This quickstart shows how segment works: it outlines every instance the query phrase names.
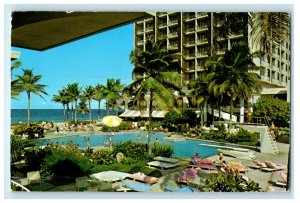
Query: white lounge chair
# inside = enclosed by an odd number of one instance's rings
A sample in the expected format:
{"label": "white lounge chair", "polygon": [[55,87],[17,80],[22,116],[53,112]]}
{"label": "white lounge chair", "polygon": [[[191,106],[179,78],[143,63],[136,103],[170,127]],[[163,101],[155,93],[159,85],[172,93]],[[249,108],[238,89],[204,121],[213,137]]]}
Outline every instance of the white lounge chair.
{"label": "white lounge chair", "polygon": [[41,179],[40,172],[38,171],[30,171],[32,172],[28,172],[27,175],[28,184],[36,183],[40,183],[41,185]]}
{"label": "white lounge chair", "polygon": [[175,164],[165,162],[157,161],[151,161],[153,162],[148,162],[147,164],[150,168],[150,166],[159,167],[162,169],[166,169],[175,167],[179,165],[179,161],[178,163],[173,163]]}
{"label": "white lounge chair", "polygon": [[170,158],[158,156],[159,157],[154,157],[155,162],[156,161],[160,161],[170,163],[175,164],[179,162],[179,160],[174,158]]}

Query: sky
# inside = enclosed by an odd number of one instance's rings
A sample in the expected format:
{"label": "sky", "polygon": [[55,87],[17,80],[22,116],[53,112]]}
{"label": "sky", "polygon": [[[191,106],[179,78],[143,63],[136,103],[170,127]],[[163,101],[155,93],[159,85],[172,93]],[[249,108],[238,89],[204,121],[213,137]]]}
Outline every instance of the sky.
{"label": "sky", "polygon": [[[52,102],[52,96],[58,92],[62,87],[66,87],[68,83],[78,82],[84,89],[87,85],[106,84],[107,78],[121,79],[121,84],[129,84],[131,81],[132,66],[129,60],[129,55],[134,47],[134,27],[132,23],[124,26],[120,27],[72,42],[53,48],[43,51],[36,51],[22,48],[12,47],[12,51],[20,51],[21,55],[19,59],[22,63],[21,67],[13,71],[13,75],[23,75],[22,69],[33,69],[33,74],[36,75],[42,74],[41,84],[48,85],[45,89],[49,96],[43,96],[46,102],[40,97],[32,94],[31,99],[31,109],[58,109],[62,108],[61,104]],[[23,92],[18,99],[11,101],[11,109],[27,109],[27,95]],[[97,102],[93,100],[92,108],[97,108]],[[104,101],[100,106],[104,107]]]}

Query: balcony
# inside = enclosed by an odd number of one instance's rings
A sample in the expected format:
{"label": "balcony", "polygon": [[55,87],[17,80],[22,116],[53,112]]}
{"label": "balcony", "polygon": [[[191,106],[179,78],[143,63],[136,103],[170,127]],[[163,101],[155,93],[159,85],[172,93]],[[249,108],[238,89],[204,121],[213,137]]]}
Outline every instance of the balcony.
{"label": "balcony", "polygon": [[144,30],[142,29],[137,29],[136,33],[138,34],[136,35],[140,35],[144,33]]}
{"label": "balcony", "polygon": [[160,24],[159,22],[158,28],[161,29],[168,27],[167,26],[167,22],[161,22]]}
{"label": "balcony", "polygon": [[206,12],[199,12],[196,14],[196,18],[203,18],[208,17],[208,13]]}
{"label": "balcony", "polygon": [[148,17],[150,18],[146,18],[145,21],[145,22],[149,22],[153,20],[153,17]]}
{"label": "balcony", "polygon": [[221,20],[216,22],[213,24],[217,27],[221,27],[223,24],[224,26],[225,20]]}
{"label": "balcony", "polygon": [[199,58],[203,58],[208,57],[208,51],[202,51],[199,53],[197,53],[197,57]]}
{"label": "balcony", "polygon": [[186,60],[190,60],[195,58],[195,54],[193,53],[189,54],[188,53],[185,57]]}
{"label": "balcony", "polygon": [[195,66],[187,66],[185,69],[186,72],[194,72],[195,70]]}
{"label": "balcony", "polygon": [[160,40],[165,40],[167,37],[166,33],[165,35],[161,35],[157,38]]}
{"label": "balcony", "polygon": [[167,12],[159,12],[158,15],[158,17],[166,17],[167,16]]}
{"label": "balcony", "polygon": [[154,28],[152,27],[147,27],[146,29],[145,27],[145,32],[150,32],[154,31]]}
{"label": "balcony", "polygon": [[195,46],[195,41],[193,40],[189,41],[186,41],[185,43],[185,47],[190,47]]}
{"label": "balcony", "polygon": [[168,26],[171,26],[178,25],[178,20],[176,19],[174,20],[172,20],[168,21]]}
{"label": "balcony", "polygon": [[241,33],[237,33],[233,35],[233,34],[228,37],[231,39],[237,39],[243,37],[243,32],[239,32]]}
{"label": "balcony", "polygon": [[192,28],[188,28],[185,30],[185,34],[191,34],[195,32],[195,28],[194,27]]}
{"label": "balcony", "polygon": [[208,44],[208,38],[201,38],[203,39],[198,39],[196,43],[198,44],[196,45],[203,45]]}
{"label": "balcony", "polygon": [[168,36],[168,38],[173,38],[178,37],[178,33],[176,32],[172,32],[174,33],[169,33]]}
{"label": "balcony", "polygon": [[208,31],[208,25],[202,25],[197,27],[197,32],[201,32]]}
{"label": "balcony", "polygon": [[223,49],[218,49],[217,52],[218,56],[219,55],[225,54],[226,50],[226,48],[221,48]]}
{"label": "balcony", "polygon": [[187,15],[184,19],[185,22],[191,21],[195,19],[195,15],[189,14],[191,15]]}
{"label": "balcony", "polygon": [[168,46],[168,49],[171,50],[177,50],[178,48],[178,44],[172,44]]}
{"label": "balcony", "polygon": [[142,40],[138,40],[137,43],[138,46],[140,46],[144,44],[144,41]]}

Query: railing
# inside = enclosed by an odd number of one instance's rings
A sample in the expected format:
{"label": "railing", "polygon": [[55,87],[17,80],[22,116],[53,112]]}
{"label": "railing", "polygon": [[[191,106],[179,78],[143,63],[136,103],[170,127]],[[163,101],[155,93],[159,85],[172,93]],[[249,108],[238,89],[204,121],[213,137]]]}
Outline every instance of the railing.
{"label": "railing", "polygon": [[194,32],[195,30],[195,28],[188,28],[187,27],[186,32]]}
{"label": "railing", "polygon": [[196,14],[196,17],[204,17],[208,16],[208,13],[206,12],[200,12]]}
{"label": "railing", "polygon": [[162,22],[161,24],[160,22],[158,27],[161,28],[166,27],[167,26],[167,22]]}
{"label": "railing", "polygon": [[168,25],[173,25],[178,24],[178,20],[177,19],[175,20],[170,21],[169,20]]}
{"label": "railing", "polygon": [[258,125],[256,124],[258,124],[266,126],[269,126],[269,124],[268,120],[264,117],[247,117],[246,121],[247,123],[245,124],[249,123]]}
{"label": "railing", "polygon": [[178,35],[178,33],[176,32],[172,33],[170,33],[169,32],[168,37],[177,37]]}
{"label": "railing", "polygon": [[14,191],[18,191],[31,192],[29,189],[19,183],[15,181],[11,180],[10,183],[11,181],[11,190]]}

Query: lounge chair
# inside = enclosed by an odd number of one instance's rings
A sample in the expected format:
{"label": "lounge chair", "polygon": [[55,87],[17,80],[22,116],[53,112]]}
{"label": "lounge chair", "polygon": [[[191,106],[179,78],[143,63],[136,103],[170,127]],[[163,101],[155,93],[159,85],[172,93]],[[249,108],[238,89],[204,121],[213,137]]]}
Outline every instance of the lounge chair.
{"label": "lounge chair", "polygon": [[81,188],[88,188],[89,186],[89,178],[87,177],[78,177],[80,178],[76,178],[76,185],[78,192],[80,189]]}
{"label": "lounge chair", "polygon": [[255,159],[252,160],[252,162],[256,165],[254,166],[249,166],[252,168],[259,169],[263,168],[267,168],[266,164]]}
{"label": "lounge chair", "polygon": [[190,178],[193,177],[197,176],[197,172],[202,169],[200,168],[190,168],[186,169],[186,170],[183,175],[182,175],[178,178],[177,179],[178,182],[182,182],[187,183]]}
{"label": "lounge chair", "polygon": [[152,158],[157,161],[160,161],[170,163],[175,164],[179,162],[179,160],[174,158],[170,158],[158,156],[159,157],[157,157]]}
{"label": "lounge chair", "polygon": [[32,171],[27,173],[27,178],[28,184],[36,183],[40,183],[41,185],[41,179],[40,172],[38,171]]}
{"label": "lounge chair", "polygon": [[196,192],[197,190],[195,188],[188,186],[182,188],[176,189],[176,190],[168,186],[163,186],[164,189],[168,191],[175,192]]}
{"label": "lounge chair", "polygon": [[267,168],[261,168],[262,171],[270,172],[275,171],[287,169],[287,165],[281,164],[276,164],[270,161],[265,161],[265,166],[266,164]]}
{"label": "lounge chair", "polygon": [[178,163],[173,163],[175,164],[165,162],[157,161],[151,161],[153,162],[148,162],[147,164],[150,168],[150,166],[159,167],[162,169],[166,169],[173,168],[179,165],[179,161]]}
{"label": "lounge chair", "polygon": [[128,176],[128,178],[130,178],[134,180],[134,181],[137,180],[143,182],[152,184],[153,183],[157,183],[159,180],[159,178],[154,177],[145,175],[145,174],[138,172],[139,173],[135,173]]}
{"label": "lounge chair", "polygon": [[120,179],[121,182],[128,188],[138,192],[150,192],[150,184],[145,183],[141,183],[132,181],[124,180],[125,179]]}
{"label": "lounge chair", "polygon": [[196,167],[203,169],[212,170],[216,168],[216,166],[214,164],[210,163],[203,163],[195,161],[196,160],[192,158],[192,164],[193,164],[192,166],[193,168]]}

